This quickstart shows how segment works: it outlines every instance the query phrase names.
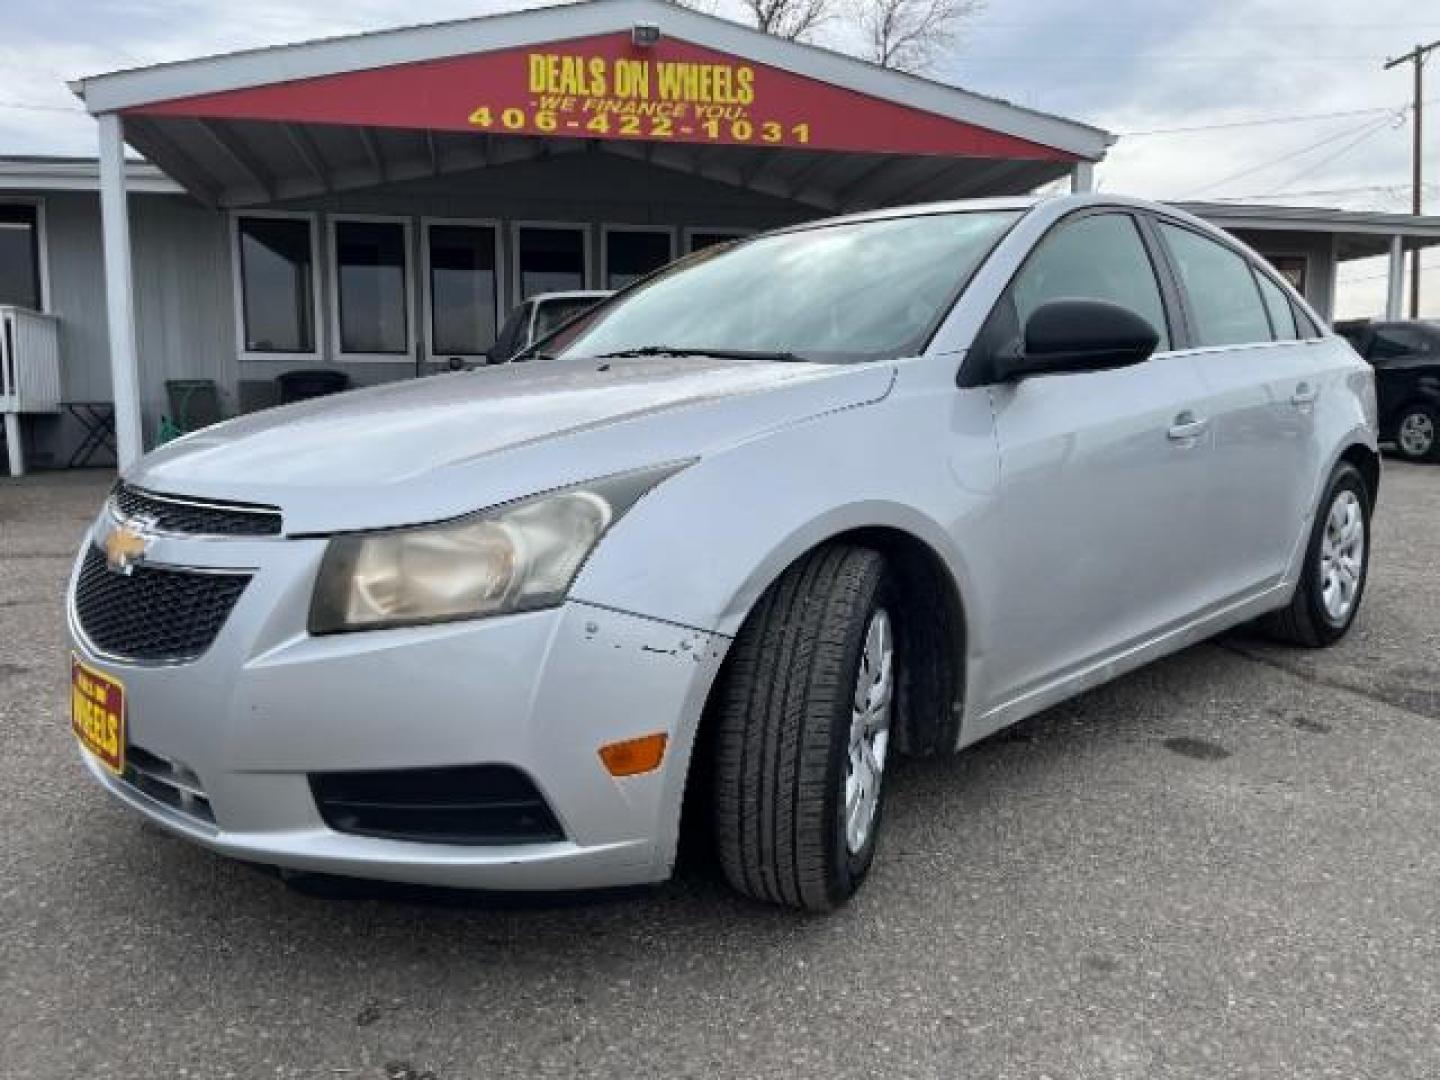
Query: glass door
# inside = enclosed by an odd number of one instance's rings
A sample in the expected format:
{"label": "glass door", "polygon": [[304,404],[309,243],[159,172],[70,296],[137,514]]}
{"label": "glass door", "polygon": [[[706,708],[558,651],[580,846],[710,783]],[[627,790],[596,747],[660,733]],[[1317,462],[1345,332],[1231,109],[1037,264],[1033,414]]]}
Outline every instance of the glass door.
{"label": "glass door", "polygon": [[425,306],[431,359],[442,363],[451,359],[479,360],[496,339],[499,309],[499,227],[493,222],[450,220],[426,220],[423,229],[425,269]]}

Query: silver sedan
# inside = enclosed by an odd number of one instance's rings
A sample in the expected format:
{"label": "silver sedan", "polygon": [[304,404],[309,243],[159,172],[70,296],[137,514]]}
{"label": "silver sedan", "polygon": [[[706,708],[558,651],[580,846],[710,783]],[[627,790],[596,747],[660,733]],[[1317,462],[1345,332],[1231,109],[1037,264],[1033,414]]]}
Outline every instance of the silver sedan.
{"label": "silver sedan", "polygon": [[1177,210],[1117,197],[937,204],[805,224],[691,258],[604,303],[535,347],[550,362],[501,366],[350,393],[237,419],[172,442],[124,475],[81,546],[70,589],[73,723],[91,774],[118,798],[162,826],[229,856],[303,870],[494,889],[570,888],[659,881],[672,871],[683,810],[702,817],[728,880],[749,896],[804,909],[830,910],[859,888],[875,857],[894,756],[956,751],[1052,704],[1245,620],[1307,648],[1333,643],[1351,627],[1364,592],[1379,468],[1370,370],[1259,257]]}

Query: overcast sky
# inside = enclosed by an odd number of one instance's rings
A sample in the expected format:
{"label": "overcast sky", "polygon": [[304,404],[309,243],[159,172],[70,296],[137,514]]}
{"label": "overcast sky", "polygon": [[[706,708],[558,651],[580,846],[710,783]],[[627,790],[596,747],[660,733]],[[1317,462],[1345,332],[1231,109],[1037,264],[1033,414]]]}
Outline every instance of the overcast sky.
{"label": "overcast sky", "polygon": [[[1312,0],[1302,6],[1290,0],[1033,0],[992,0],[932,74],[968,89],[1095,124],[1124,136],[1097,173],[1102,189],[1163,198],[1229,198],[1386,210],[1409,209],[1410,69],[1382,71],[1384,59],[1440,37],[1440,4],[1401,0]],[[95,129],[64,85],[76,76],[242,48],[531,6],[499,0],[345,0],[61,0],[51,4],[10,5],[0,54],[0,154],[94,154]],[[1383,263],[1349,263],[1342,272],[1340,314],[1374,314],[1383,304]],[[1440,62],[1428,66],[1430,102],[1427,208],[1440,213]],[[1140,133],[1312,114],[1346,114],[1321,119],[1170,134]],[[1440,317],[1440,251],[1427,255],[1426,313]],[[839,25],[821,34],[821,42],[844,48],[853,44]],[[734,0],[713,0],[719,12],[733,11]]]}

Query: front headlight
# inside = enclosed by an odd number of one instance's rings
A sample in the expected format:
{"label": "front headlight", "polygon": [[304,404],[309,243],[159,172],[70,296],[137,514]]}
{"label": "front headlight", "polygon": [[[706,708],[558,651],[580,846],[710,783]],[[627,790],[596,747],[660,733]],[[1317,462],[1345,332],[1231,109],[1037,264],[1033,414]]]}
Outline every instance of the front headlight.
{"label": "front headlight", "polygon": [[561,604],[586,559],[610,527],[650,490],[689,462],[618,475],[529,498],[462,518],[432,525],[334,537],[323,558],[312,603],[308,629],[316,635],[457,620],[540,609]]}

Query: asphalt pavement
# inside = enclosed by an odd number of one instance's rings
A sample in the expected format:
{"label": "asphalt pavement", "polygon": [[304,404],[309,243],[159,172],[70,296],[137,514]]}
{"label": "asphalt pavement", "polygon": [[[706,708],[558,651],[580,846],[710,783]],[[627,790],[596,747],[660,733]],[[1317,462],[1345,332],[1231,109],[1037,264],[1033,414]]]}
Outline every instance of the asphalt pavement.
{"label": "asphalt pavement", "polygon": [[76,544],[110,480],[101,473],[46,474],[0,485],[0,1078],[302,1077],[407,1080],[514,1076],[1107,1078],[1250,1077],[1423,1078],[1440,1070],[1440,469],[1387,464],[1369,594],[1352,637],[1328,653],[1298,653],[1238,635],[1196,647],[1024,723],[958,757],[901,764],[893,775],[883,847],[867,887],[849,908],[823,919],[767,909],[730,895],[701,861],[665,887],[592,897],[504,898],[355,884],[292,889],[276,877],[173,840],[111,802],[83,775],[69,730],[61,592]]}

